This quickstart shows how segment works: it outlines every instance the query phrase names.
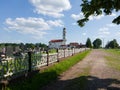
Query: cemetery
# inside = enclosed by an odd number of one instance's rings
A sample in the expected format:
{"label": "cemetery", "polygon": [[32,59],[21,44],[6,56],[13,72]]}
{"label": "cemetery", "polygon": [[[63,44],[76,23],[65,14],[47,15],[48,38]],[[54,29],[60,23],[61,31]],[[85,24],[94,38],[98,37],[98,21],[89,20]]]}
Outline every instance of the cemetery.
{"label": "cemetery", "polygon": [[[12,46],[8,46],[4,48],[3,47],[1,52],[0,59],[0,79],[4,79],[11,78],[20,77],[18,76],[26,73],[30,71],[36,70],[41,67],[43,66],[47,66],[52,63],[57,62],[59,62],[60,59],[63,58],[74,55],[76,53],[82,52],[83,51],[89,48],[81,48],[65,49],[57,49],[55,53],[49,53],[48,49],[47,51],[42,51],[39,49],[35,50],[21,51],[19,47],[15,47],[15,48],[14,50]],[[42,52],[46,52],[47,53],[42,53]]]}

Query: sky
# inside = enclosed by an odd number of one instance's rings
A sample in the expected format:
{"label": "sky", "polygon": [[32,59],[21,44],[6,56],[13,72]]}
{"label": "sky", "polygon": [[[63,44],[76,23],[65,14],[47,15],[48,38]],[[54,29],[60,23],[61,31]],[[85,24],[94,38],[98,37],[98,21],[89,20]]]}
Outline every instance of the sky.
{"label": "sky", "polygon": [[90,21],[86,23],[87,24],[83,27],[78,26],[77,21],[78,20],[83,18],[83,13],[82,15],[80,4],[83,2],[80,0],[1,0],[0,5],[0,43],[43,43],[48,44],[49,41],[53,39],[62,39],[62,31],[65,26],[67,34],[66,32],[67,45],[71,42],[86,43],[88,36],[91,40],[92,43],[96,38],[99,38],[104,42],[103,45],[110,41],[114,39],[116,39],[119,44],[120,44],[120,25],[118,25],[112,24],[112,20],[119,15],[120,15],[120,12],[113,12],[111,15],[107,16],[103,14],[98,16],[91,16],[89,17]]}

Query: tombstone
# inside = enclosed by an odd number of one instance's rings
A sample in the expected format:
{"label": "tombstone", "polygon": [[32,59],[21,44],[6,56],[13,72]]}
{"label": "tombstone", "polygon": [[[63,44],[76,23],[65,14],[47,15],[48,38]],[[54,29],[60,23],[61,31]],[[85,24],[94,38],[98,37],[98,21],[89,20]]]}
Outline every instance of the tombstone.
{"label": "tombstone", "polygon": [[2,52],[2,48],[0,48],[0,52]]}
{"label": "tombstone", "polygon": [[5,47],[3,48],[2,49],[2,53],[4,53],[4,55],[6,51]]}
{"label": "tombstone", "polygon": [[10,57],[13,56],[13,47],[11,46],[6,46],[6,57]]}
{"label": "tombstone", "polygon": [[15,48],[15,52],[20,52],[20,50],[19,46],[16,46]]}

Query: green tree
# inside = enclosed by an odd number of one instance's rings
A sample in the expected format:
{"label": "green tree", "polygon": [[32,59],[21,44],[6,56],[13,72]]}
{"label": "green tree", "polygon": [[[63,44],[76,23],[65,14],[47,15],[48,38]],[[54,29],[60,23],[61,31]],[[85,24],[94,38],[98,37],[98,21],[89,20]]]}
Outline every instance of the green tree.
{"label": "green tree", "polygon": [[117,39],[114,39],[106,44],[106,48],[114,48],[112,49],[117,48],[119,47],[119,45],[116,40]]}
{"label": "green tree", "polygon": [[[104,13],[106,14],[104,15],[111,15],[113,11],[114,11],[118,12],[120,9],[120,0],[82,0],[83,2],[80,6],[82,7],[81,11],[83,12],[84,18],[81,19],[77,21],[79,26],[83,27],[88,20],[89,22],[89,16],[94,15],[95,16],[100,15]],[[118,17],[114,18],[115,19],[111,22],[118,24],[120,24],[120,14]]]}
{"label": "green tree", "polygon": [[35,48],[35,45],[32,43],[27,43],[26,42],[25,47],[33,49]]}
{"label": "green tree", "polygon": [[101,44],[102,44],[102,40],[98,38],[97,39],[93,41],[93,47],[96,48],[100,48]]}
{"label": "green tree", "polygon": [[87,38],[86,45],[86,47],[91,48],[92,48],[92,46],[90,38]]}
{"label": "green tree", "polygon": [[36,47],[47,48],[47,45],[42,43],[36,43],[35,45]]}

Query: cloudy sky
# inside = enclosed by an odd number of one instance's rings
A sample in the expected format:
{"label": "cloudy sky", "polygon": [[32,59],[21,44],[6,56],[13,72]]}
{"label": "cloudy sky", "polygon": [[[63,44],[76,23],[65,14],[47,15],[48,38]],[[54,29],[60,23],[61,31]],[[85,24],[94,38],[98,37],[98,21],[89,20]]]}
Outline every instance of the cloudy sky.
{"label": "cloudy sky", "polygon": [[27,43],[39,43],[39,42],[47,44],[52,39],[61,39],[62,37],[62,30],[65,26],[66,27],[67,33],[67,43],[73,42],[84,43],[85,43],[87,38],[89,37],[92,41],[98,38],[102,39],[105,43],[113,39],[117,39],[120,45],[120,25],[116,25],[111,23],[113,19],[113,18],[117,17],[120,13],[120,12],[116,13],[113,13],[113,14],[109,16],[105,16],[104,14],[99,16],[91,16],[89,17],[90,21],[83,27],[82,28],[77,25],[76,21],[82,18],[83,18],[83,13],[82,15],[80,4],[82,3],[81,0],[1,0],[0,5],[0,42],[10,42],[15,43],[13,42],[20,43],[20,42]]}

